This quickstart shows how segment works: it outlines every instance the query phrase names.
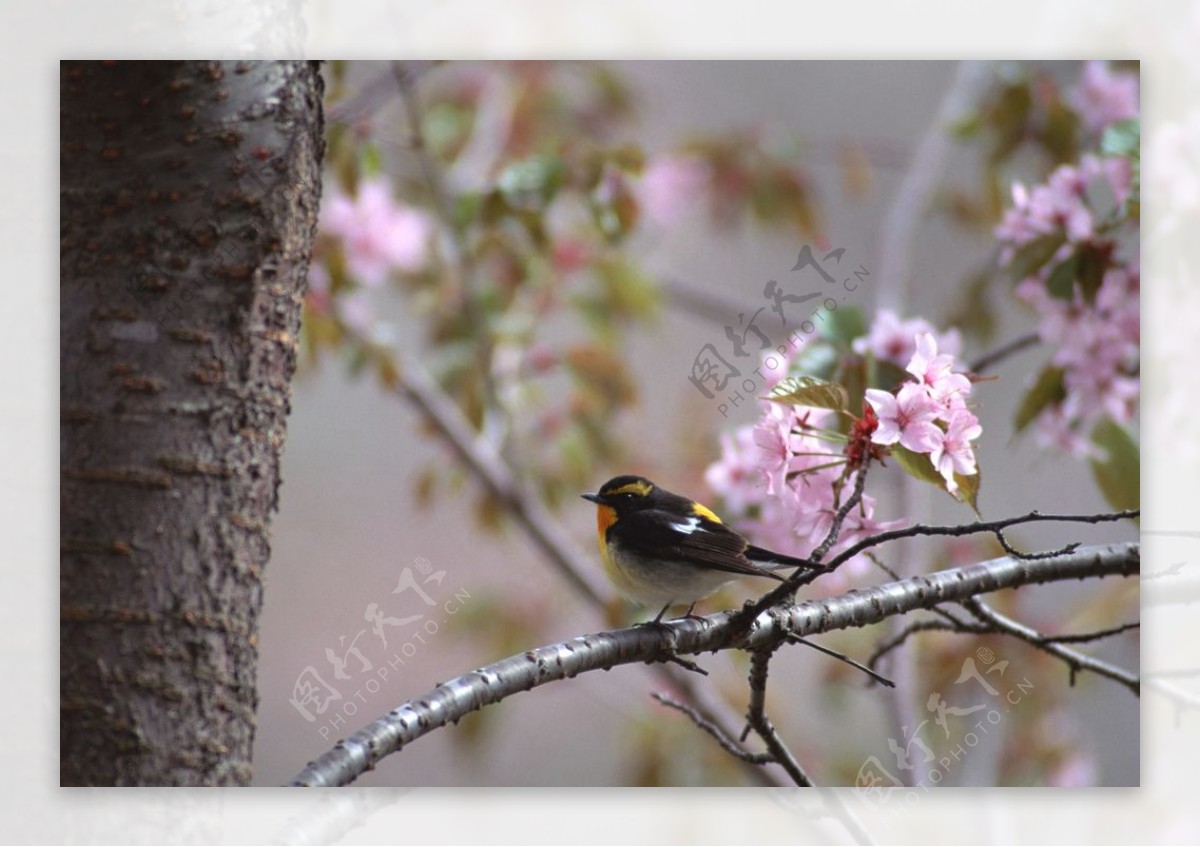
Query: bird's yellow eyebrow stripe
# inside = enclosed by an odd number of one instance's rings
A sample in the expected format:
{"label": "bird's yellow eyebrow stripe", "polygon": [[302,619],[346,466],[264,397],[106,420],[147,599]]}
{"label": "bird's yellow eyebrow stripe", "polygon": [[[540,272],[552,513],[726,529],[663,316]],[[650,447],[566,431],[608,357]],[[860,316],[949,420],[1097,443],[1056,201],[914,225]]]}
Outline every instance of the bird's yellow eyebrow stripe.
{"label": "bird's yellow eyebrow stripe", "polygon": [[601,493],[610,496],[625,494],[636,494],[642,496],[648,495],[652,489],[652,486],[644,482],[632,482],[613,490],[605,491]]}
{"label": "bird's yellow eyebrow stripe", "polygon": [[693,503],[692,511],[695,514],[720,524],[723,522],[721,520],[716,514],[706,507],[698,503]]}

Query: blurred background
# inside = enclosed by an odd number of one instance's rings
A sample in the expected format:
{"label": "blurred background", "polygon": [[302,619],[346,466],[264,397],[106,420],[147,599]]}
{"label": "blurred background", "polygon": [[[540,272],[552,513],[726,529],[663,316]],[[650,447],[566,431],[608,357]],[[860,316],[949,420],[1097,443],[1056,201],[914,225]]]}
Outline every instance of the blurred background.
{"label": "blurred background", "polygon": [[[405,361],[417,361],[513,469],[524,495],[542,501],[601,586],[593,507],[576,497],[620,473],[638,473],[724,508],[705,471],[722,457],[721,436],[756,422],[758,406],[706,398],[689,379],[697,353],[708,343],[728,353],[727,324],[741,333],[755,309],[774,346],[785,341],[763,292],[768,279],[800,292],[793,268],[802,249],[845,248],[842,263],[869,273],[847,302],[869,321],[879,307],[963,331],[966,361],[1038,328],[997,263],[996,226],[1015,178],[1033,185],[1088,146],[1087,131],[1067,118],[1085,63],[819,62],[359,63],[328,67],[328,177],[306,321],[306,358],[295,385],[262,631],[256,783],[279,785],[341,737],[434,685],[516,652],[650,616],[644,609],[590,603],[479,483],[396,387]],[[985,646],[1031,687],[996,729],[938,779],[944,785],[1138,785],[1138,701],[1117,684],[1084,673],[1071,688],[1065,666],[1010,639],[934,633],[914,640],[893,657],[903,684],[898,699],[827,656],[793,647],[774,662],[768,710],[785,740],[822,785],[851,785],[871,755],[895,763],[888,740],[906,747],[932,693],[951,696],[963,660]],[[649,698],[666,685],[650,667],[630,666],[536,689],[422,739],[358,782],[363,785],[755,785],[754,776],[681,716]],[[1012,430],[1013,413],[1051,352],[1035,346],[1004,360],[973,393],[981,420],[979,512],[994,519],[1026,512],[1092,513],[1110,510],[1088,464]],[[1035,627],[1057,632],[1096,629],[1137,619],[1137,586],[1111,581],[1023,589],[995,602]],[[968,507],[889,468],[869,480],[878,518],[963,523],[975,518]],[[987,541],[949,546],[927,539],[881,558],[903,572],[929,571],[998,555]],[[1138,538],[1135,525],[1045,526],[1012,532],[1009,541],[1032,550]],[[737,717],[746,709],[745,656],[727,653],[698,659],[712,676],[699,681]],[[886,635],[882,626],[824,636],[820,642],[864,661]],[[1085,648],[1136,672],[1137,632]],[[863,567],[811,592],[817,595],[888,581],[881,571]],[[756,586],[741,582],[700,608],[710,612],[752,596]],[[955,742],[930,722],[921,737],[939,757]],[[326,708],[298,701],[299,690],[317,691]],[[482,319],[493,331],[486,345],[474,330]],[[1136,63],[1110,72],[1135,76]]]}

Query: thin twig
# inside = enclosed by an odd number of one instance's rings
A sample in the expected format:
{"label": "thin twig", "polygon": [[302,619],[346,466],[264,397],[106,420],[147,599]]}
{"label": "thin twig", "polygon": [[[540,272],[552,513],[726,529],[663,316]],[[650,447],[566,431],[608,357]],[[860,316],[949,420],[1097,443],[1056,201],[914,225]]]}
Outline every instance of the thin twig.
{"label": "thin twig", "polygon": [[1042,635],[1043,640],[1048,643],[1081,643],[1104,639],[1136,629],[1140,629],[1140,622],[1131,622],[1114,627],[1090,632],[1058,635]]}
{"label": "thin twig", "polygon": [[677,665],[690,672],[703,676],[708,676],[709,672],[693,661],[677,656],[672,656],[667,661],[673,664]]}
{"label": "thin twig", "polygon": [[769,672],[769,664],[775,648],[773,646],[753,651],[751,655],[751,664],[749,673],[750,693],[750,701],[747,714],[748,728],[753,728],[763,741],[774,761],[785,770],[798,787],[812,787],[814,783],[784,743],[766,713],[765,708],[766,685]]}
{"label": "thin twig", "polygon": [[829,564],[829,569],[834,569],[862,552],[885,542],[902,538],[921,536],[944,536],[959,537],[986,532],[990,533],[1016,525],[1028,523],[1053,522],[1097,524],[1136,518],[1140,516],[1140,510],[1126,510],[1116,512],[1085,515],[1053,514],[1046,515],[1034,510],[1024,515],[988,522],[978,522],[956,526],[916,525],[900,529],[887,531],[864,539],[836,556]]}
{"label": "thin twig", "polygon": [[749,602],[737,613],[736,624],[744,630],[764,611],[795,596],[797,589],[810,583],[823,574],[834,570],[857,555],[886,542],[903,538],[922,536],[963,536],[981,533],[993,533],[1014,525],[1042,522],[1086,523],[1091,524],[1110,522],[1136,517],[1141,513],[1138,509],[1117,512],[1088,515],[1044,515],[1036,511],[1002,520],[951,526],[934,526],[918,524],[905,528],[883,532],[864,539],[838,554],[828,563],[826,571],[810,571],[798,570],[786,580],[753,602]]}
{"label": "thin twig", "polygon": [[595,578],[583,555],[538,498],[524,496],[503,459],[487,441],[479,437],[460,410],[419,363],[411,358],[398,362],[400,379],[393,388],[421,410],[464,465],[471,470],[517,522],[547,558],[583,596],[596,606],[604,607],[607,591]]}
{"label": "thin twig", "polygon": [[882,658],[902,645],[912,636],[918,633],[928,631],[972,632],[987,632],[987,628],[981,624],[971,624],[941,620],[921,620],[908,623],[894,636],[878,646],[869,658],[867,663],[868,667],[875,667]]}
{"label": "thin twig", "polygon": [[762,765],[771,764],[775,761],[769,753],[752,753],[746,750],[735,740],[726,734],[724,730],[702,716],[697,710],[690,706],[659,693],[654,693],[650,696],[657,701],[686,715],[701,729],[713,737],[724,750],[742,761],[755,765]]}
{"label": "thin twig", "polygon": [[790,635],[786,639],[787,643],[804,645],[810,647],[837,659],[865,673],[873,680],[887,687],[895,688],[895,683],[868,667],[844,654],[798,636]]}
{"label": "thin twig", "polygon": [[968,365],[968,371],[977,374],[982,374],[1005,359],[1030,347],[1037,345],[1041,340],[1039,333],[1035,331],[1018,337],[980,356]]}
{"label": "thin twig", "polygon": [[1077,542],[1072,542],[1056,550],[1037,553],[1027,553],[1017,550],[1010,545],[1002,530],[995,530],[995,536],[1005,552],[1014,557],[1029,560],[1052,558],[1071,553],[1081,545]]}
{"label": "thin twig", "polygon": [[1074,685],[1076,674],[1082,670],[1087,670],[1115,681],[1125,686],[1136,696],[1140,696],[1140,680],[1136,674],[1108,663],[1047,640],[1045,636],[1033,629],[1003,615],[975,597],[965,599],[959,602],[980,620],[1000,632],[1011,635],[1050,655],[1060,659],[1066,663],[1070,672],[1070,684]]}
{"label": "thin twig", "polygon": [[861,502],[867,474],[868,466],[865,462],[857,471],[854,487],[851,495],[834,516],[830,529],[826,537],[808,558],[815,563],[819,563],[834,545],[837,541],[841,531],[842,525],[849,512]]}

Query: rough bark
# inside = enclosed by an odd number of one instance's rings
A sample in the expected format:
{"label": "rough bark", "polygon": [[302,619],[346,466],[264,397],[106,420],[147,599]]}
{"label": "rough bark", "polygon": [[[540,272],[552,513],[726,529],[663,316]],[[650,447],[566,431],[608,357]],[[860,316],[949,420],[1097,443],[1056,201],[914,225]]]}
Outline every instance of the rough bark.
{"label": "rough bark", "polygon": [[306,62],[67,62],[60,67],[61,145],[61,726],[60,778],[63,785],[220,785],[249,783],[255,718],[258,623],[293,370],[296,362],[300,309],[319,200],[322,141],[321,82],[316,66]]}

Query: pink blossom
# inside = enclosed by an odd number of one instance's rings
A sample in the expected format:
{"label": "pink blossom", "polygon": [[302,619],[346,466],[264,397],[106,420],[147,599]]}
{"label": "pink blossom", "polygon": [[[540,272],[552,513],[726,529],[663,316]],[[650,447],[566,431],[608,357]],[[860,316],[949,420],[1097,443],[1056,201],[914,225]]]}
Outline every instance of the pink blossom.
{"label": "pink blossom", "polygon": [[896,395],[877,389],[866,389],[865,398],[875,411],[879,420],[878,426],[871,438],[872,442],[883,445],[899,443],[904,447],[915,452],[929,453],[939,441],[940,430],[933,422],[938,416],[940,410],[923,386],[912,383],[905,383]]}
{"label": "pink blossom", "polygon": [[356,196],[350,197],[335,188],[321,212],[321,229],[342,241],[349,273],[359,283],[371,287],[379,286],[393,270],[412,272],[423,266],[426,260],[432,227],[426,215],[393,199],[390,185],[385,179],[378,178],[360,183]]}
{"label": "pink blossom", "polygon": [[753,430],[754,440],[760,451],[760,467],[767,477],[767,495],[774,495],[781,491],[786,482],[787,475],[801,466],[795,454],[807,451],[804,435],[792,433],[797,421],[793,407],[770,403],[769,407]]}
{"label": "pink blossom", "polygon": [[958,488],[955,478],[955,474],[966,476],[974,475],[977,471],[975,455],[971,442],[981,436],[982,430],[977,418],[966,408],[957,410],[951,414],[944,434],[939,428],[937,441],[930,455],[931,462],[946,482],[947,489],[953,494]]}
{"label": "pink blossom", "polygon": [[[740,427],[735,433],[722,435],[722,458],[707,469],[706,480],[721,497],[732,522],[758,544],[788,555],[808,556],[827,536],[839,504],[845,502],[853,489],[853,476],[843,480],[844,460],[840,452],[830,452],[829,443],[813,435],[813,427],[829,427],[832,415],[816,410],[806,410],[800,418],[793,407],[765,403],[758,425]],[[855,542],[872,528],[874,501],[865,496],[861,505],[846,519],[835,551]]]}
{"label": "pink blossom", "polygon": [[1097,132],[1114,123],[1138,116],[1140,108],[1139,101],[1139,82],[1135,75],[1128,73],[1114,73],[1104,61],[1088,61],[1085,66],[1076,89],[1071,96],[1072,103],[1078,111],[1083,122],[1092,132]]}
{"label": "pink blossom", "polygon": [[952,355],[957,355],[961,348],[961,334],[954,328],[939,336],[931,323],[923,318],[913,318],[902,321],[892,310],[880,309],[876,314],[867,336],[855,339],[852,344],[854,351],[863,356],[870,352],[878,361],[887,361],[902,367],[911,359],[916,347],[916,336],[923,333],[935,335],[943,349]]}
{"label": "pink blossom", "polygon": [[1035,439],[1040,447],[1057,449],[1077,459],[1102,458],[1102,453],[1089,438],[1080,432],[1079,428],[1072,422],[1061,406],[1050,406],[1042,411],[1034,422]]}
{"label": "pink blossom", "polygon": [[965,397],[971,392],[971,384],[968,378],[962,374],[951,372],[955,364],[954,356],[945,353],[939,354],[936,337],[929,333],[923,333],[916,338],[916,348],[906,368],[907,372],[913,375],[943,411],[948,411],[965,407]]}
{"label": "pink blossom", "polygon": [[363,334],[369,333],[374,325],[376,316],[373,302],[369,292],[363,289],[359,289],[339,296],[336,300],[338,314],[345,325]]}
{"label": "pink blossom", "polygon": [[[1006,211],[1001,223],[993,231],[998,240],[1019,246],[1062,229],[1071,243],[1089,240],[1094,232],[1093,217],[1085,201],[1085,194],[1088,184],[1088,172],[1070,165],[1062,165],[1052,173],[1046,184],[1036,186],[1031,190],[1019,183],[1014,183],[1012,190],[1013,206]],[[1014,251],[1009,248],[1001,257],[1001,266],[1010,262]]]}
{"label": "pink blossom", "polygon": [[642,210],[648,220],[657,225],[665,227],[675,223],[700,200],[711,179],[710,169],[706,162],[695,156],[675,154],[666,154],[652,158],[643,171],[636,185],[635,192]]}
{"label": "pink blossom", "polygon": [[720,439],[722,451],[721,459],[708,467],[704,476],[709,488],[722,497],[727,508],[734,514],[742,514],[763,503],[766,498],[766,479],[758,464],[761,455],[754,438],[754,427],[744,425],[733,434],[722,433]]}

